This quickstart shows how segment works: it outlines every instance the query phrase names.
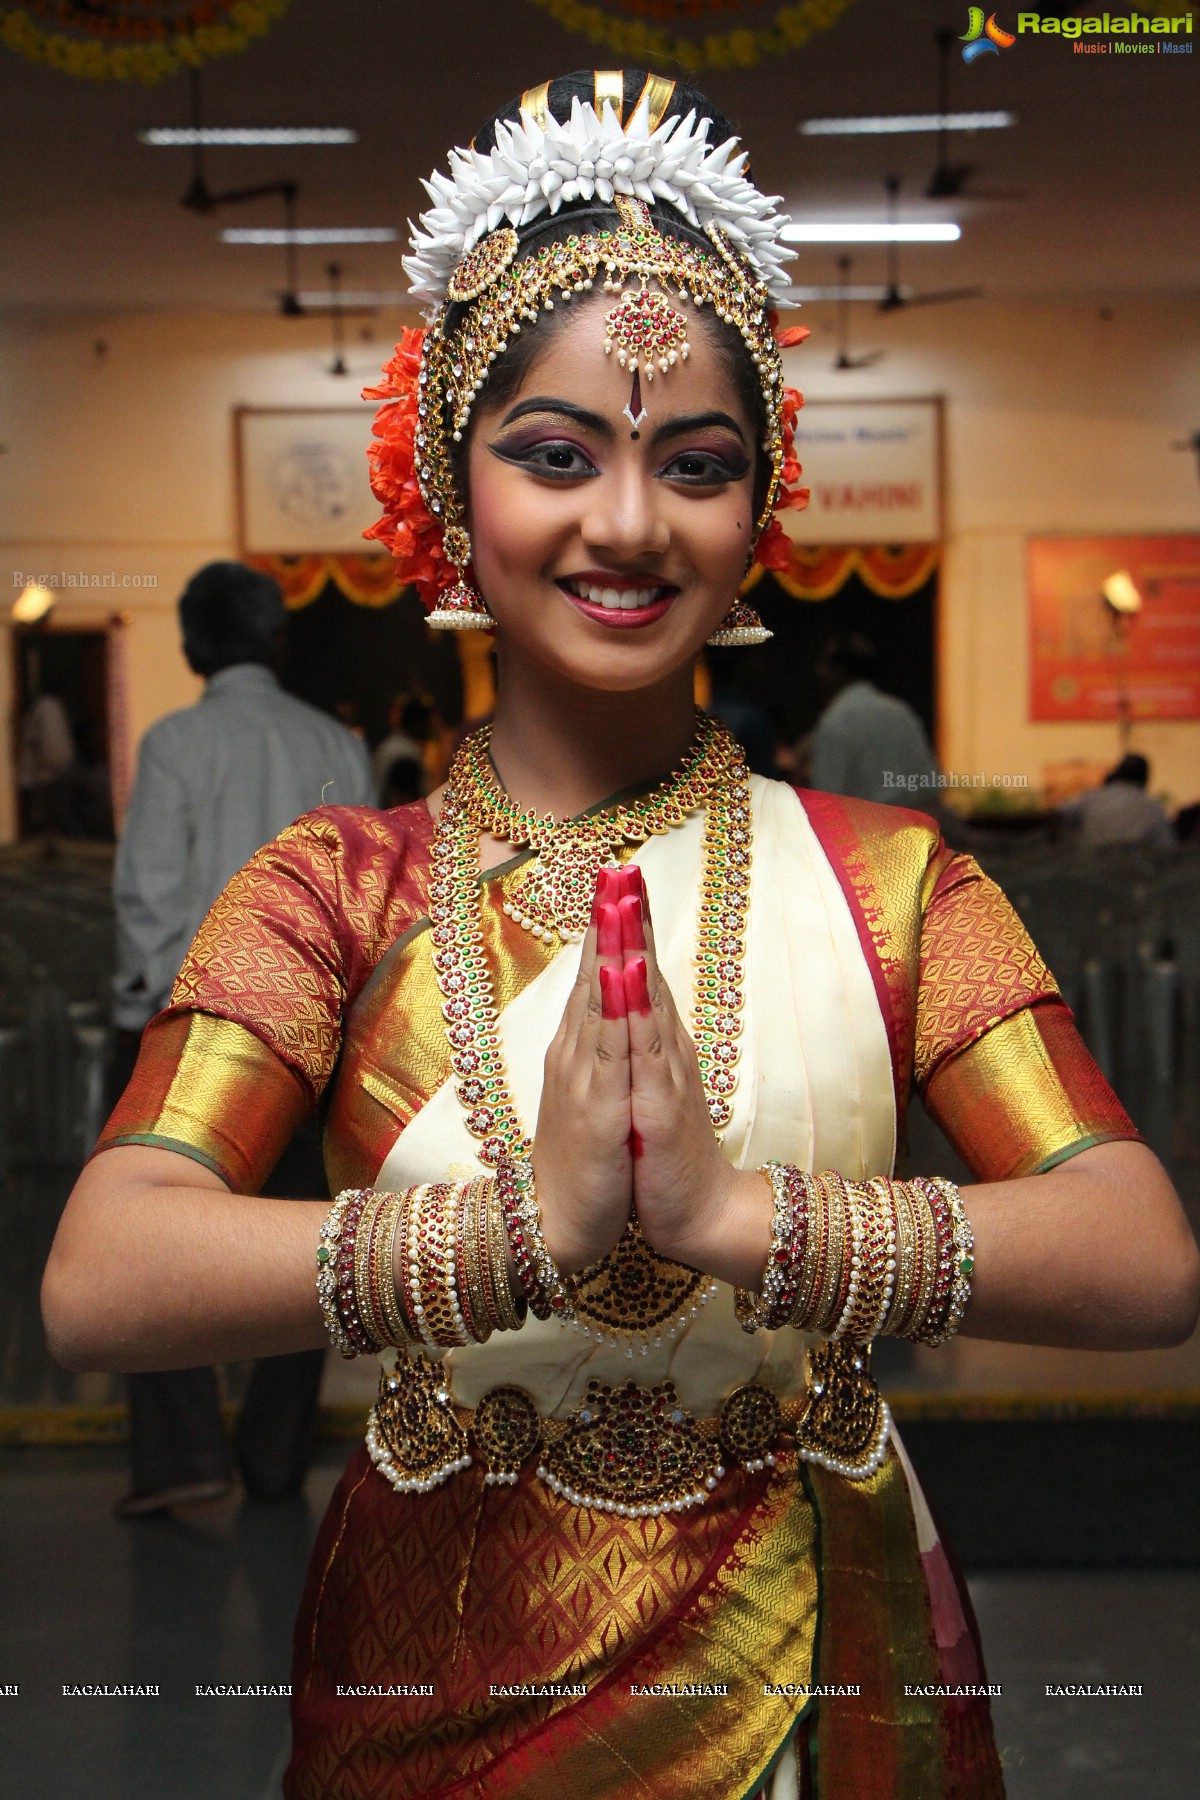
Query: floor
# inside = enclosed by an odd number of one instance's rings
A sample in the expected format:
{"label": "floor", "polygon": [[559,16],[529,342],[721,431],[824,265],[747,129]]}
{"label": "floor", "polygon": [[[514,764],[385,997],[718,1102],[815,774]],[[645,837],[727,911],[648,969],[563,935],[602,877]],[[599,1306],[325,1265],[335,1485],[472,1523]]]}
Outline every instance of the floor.
{"label": "floor", "polygon": [[[274,1507],[222,1503],[161,1520],[119,1525],[109,1512],[126,1479],[120,1450],[10,1450],[0,1453],[0,1536],[8,1549],[0,1575],[0,1689],[20,1687],[0,1700],[0,1786],[23,1800],[277,1800],[287,1741],[286,1698],[197,1698],[197,1684],[275,1685],[288,1680],[290,1624],[313,1529],[341,1466],[332,1456],[311,1473],[306,1498]],[[993,1709],[1011,1800],[1191,1800],[1200,1763],[1200,1714],[1193,1702],[1200,1676],[1200,1571],[1131,1573],[1114,1571],[978,1574],[970,1584],[989,1658],[989,1678],[1004,1688]],[[62,1687],[76,1683],[159,1684],[159,1698],[64,1697]],[[1140,1697],[1048,1698],[1047,1684],[1141,1685]]]}

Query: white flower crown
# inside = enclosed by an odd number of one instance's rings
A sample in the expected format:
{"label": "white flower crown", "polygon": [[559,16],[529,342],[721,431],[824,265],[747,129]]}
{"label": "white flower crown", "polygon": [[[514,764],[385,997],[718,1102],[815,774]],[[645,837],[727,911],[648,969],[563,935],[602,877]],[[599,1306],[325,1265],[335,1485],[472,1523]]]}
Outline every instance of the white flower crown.
{"label": "white flower crown", "polygon": [[611,102],[605,99],[600,113],[576,96],[565,124],[548,115],[544,127],[524,109],[517,124],[497,124],[495,149],[490,153],[458,148],[449,154],[449,176],[436,172],[423,184],[434,205],[411,230],[412,255],[403,260],[414,297],[437,305],[445,300],[450,276],[465,253],[504,220],[516,228],[576,200],[611,202],[615,193],[672,204],[697,230],[718,223],[744,254],[773,299],[786,302],[791,287],[783,266],[793,253],[779,236],[787,216],[779,211],[780,198],[764,196],[744,175],[747,159],[734,137],[715,148],[708,148],[709,119],[698,119],[695,111],[666,120],[650,132],[648,102],[641,102],[624,130]]}

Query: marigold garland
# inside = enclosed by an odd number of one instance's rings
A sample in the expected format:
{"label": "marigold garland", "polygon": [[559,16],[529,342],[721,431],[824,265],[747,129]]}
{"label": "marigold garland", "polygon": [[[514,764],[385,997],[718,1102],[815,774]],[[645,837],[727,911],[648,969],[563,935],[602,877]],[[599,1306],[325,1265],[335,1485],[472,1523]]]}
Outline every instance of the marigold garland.
{"label": "marigold garland", "polygon": [[[778,8],[771,28],[743,27],[693,38],[637,22],[614,18],[599,6],[578,0],[531,0],[533,4],[549,14],[559,25],[612,52],[621,62],[645,67],[668,63],[689,75],[708,69],[752,68],[766,56],[781,56],[803,47],[817,34],[833,26],[854,0],[805,0]],[[645,0],[644,11],[652,11],[650,0]]]}
{"label": "marigold garland", "polygon": [[[414,587],[427,611],[435,609],[440,595],[454,584],[458,573],[445,554],[441,526],[427,510],[416,476],[414,437],[418,420],[417,384],[425,335],[423,328],[405,328],[379,383],[363,390],[363,398],[382,401],[373,426],[373,441],[368,450],[372,491],[383,507],[383,517],[363,534],[387,547],[395,561],[397,579]],[[804,399],[797,389],[784,387],[782,407],[783,466],[773,517],[757,541],[753,563],[770,570],[786,570],[789,565],[789,541],[778,516],[782,511],[807,506],[809,491],[799,486],[801,471],[794,444],[797,415]],[[780,348],[793,347],[809,335],[804,326],[775,331]]]}
{"label": "marigold garland", "polygon": [[[33,61],[67,74],[97,81],[134,81],[151,86],[185,68],[196,68],[214,59],[246,50],[256,39],[263,37],[288,8],[291,0],[206,0],[204,5],[187,5],[184,0],[158,0],[157,7],[144,4],[124,11],[119,3],[100,8],[64,4],[62,0],[26,0],[22,6],[0,6],[0,45]],[[44,30],[37,22],[37,14],[53,21],[58,30]]]}

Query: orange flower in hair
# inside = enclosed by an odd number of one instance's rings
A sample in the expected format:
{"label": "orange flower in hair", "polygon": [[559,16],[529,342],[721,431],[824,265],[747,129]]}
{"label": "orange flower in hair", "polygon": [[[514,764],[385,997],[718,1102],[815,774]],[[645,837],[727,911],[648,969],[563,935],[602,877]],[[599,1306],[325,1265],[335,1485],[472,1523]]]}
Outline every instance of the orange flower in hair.
{"label": "orange flower in hair", "polygon": [[363,398],[384,401],[373,422],[373,441],[368,450],[372,491],[384,509],[383,517],[362,534],[385,545],[395,560],[398,579],[415,588],[426,610],[434,610],[440,595],[454,583],[458,574],[444,553],[442,528],[430,513],[421,494],[415,470],[415,434],[420,427],[417,388],[425,330],[405,328],[379,384],[363,390]]}

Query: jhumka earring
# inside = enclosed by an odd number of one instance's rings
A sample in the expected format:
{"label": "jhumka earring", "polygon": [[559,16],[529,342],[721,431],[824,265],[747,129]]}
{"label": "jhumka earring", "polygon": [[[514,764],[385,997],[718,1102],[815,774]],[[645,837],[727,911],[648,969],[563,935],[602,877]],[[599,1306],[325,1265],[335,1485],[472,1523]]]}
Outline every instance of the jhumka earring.
{"label": "jhumka earring", "polygon": [[718,627],[707,639],[708,645],[718,647],[759,645],[772,638],[774,633],[766,628],[756,610],[746,601],[739,598],[735,602]]}
{"label": "jhumka earring", "polygon": [[427,617],[427,622],[432,628],[446,630],[492,630],[497,623],[488,612],[481,595],[465,573],[470,560],[471,550],[469,535],[465,528],[455,523],[444,527],[443,542],[444,550],[458,572],[458,580],[440,595],[437,607]]}

